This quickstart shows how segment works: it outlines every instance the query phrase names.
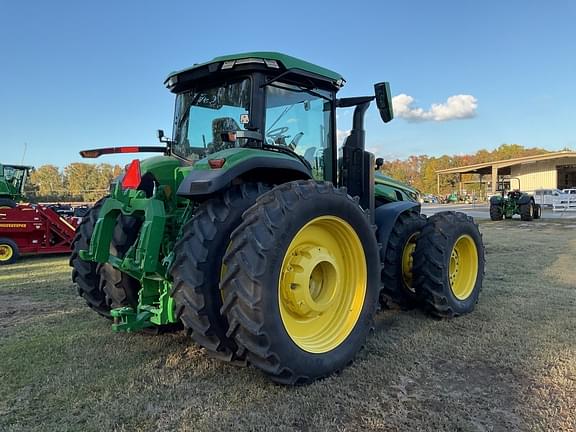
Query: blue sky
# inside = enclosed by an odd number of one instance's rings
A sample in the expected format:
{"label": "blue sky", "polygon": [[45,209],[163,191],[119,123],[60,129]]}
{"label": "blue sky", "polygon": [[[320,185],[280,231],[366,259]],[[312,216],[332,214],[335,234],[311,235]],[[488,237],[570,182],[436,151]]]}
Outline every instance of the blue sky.
{"label": "blue sky", "polygon": [[[161,84],[168,72],[224,54],[256,50],[273,50],[291,54],[340,72],[348,80],[340,96],[370,95],[375,81],[390,80],[393,95],[406,94],[413,98],[412,108],[428,109],[454,95],[471,95],[477,102],[470,119],[414,121],[398,118],[384,126],[373,107],[367,117],[367,147],[383,157],[406,157],[413,153],[434,155],[473,152],[481,148],[492,149],[505,142],[556,149],[568,146],[576,149],[576,126],[574,104],[576,97],[576,3],[569,1],[493,1],[317,2],[307,1],[275,2],[109,1],[87,2],[83,1],[0,1],[0,148],[3,162],[20,162],[27,142],[26,163],[38,166],[47,163],[63,166],[79,159],[79,149],[115,145],[156,144],[155,131],[158,127],[170,132],[174,97]],[[339,115],[339,130],[349,129],[350,114]],[[109,157],[101,161],[125,163],[127,158]]]}

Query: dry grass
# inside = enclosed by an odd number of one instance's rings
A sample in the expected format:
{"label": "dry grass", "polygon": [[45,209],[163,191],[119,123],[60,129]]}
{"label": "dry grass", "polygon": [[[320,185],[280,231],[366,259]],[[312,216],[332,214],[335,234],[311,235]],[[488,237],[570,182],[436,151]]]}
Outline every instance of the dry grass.
{"label": "dry grass", "polygon": [[108,322],[87,309],[75,295],[65,257],[22,260],[20,264],[0,269],[0,431],[178,430],[182,431],[223,430],[408,430],[484,431],[527,430],[573,431],[576,424],[576,223],[567,221],[544,221],[527,224],[516,221],[482,223],[488,258],[487,274],[481,300],[474,314],[451,321],[434,320],[418,312],[386,311],[378,315],[378,328],[354,364],[341,374],[303,388],[286,388],[272,384],[254,368],[237,368],[211,359],[180,334],[158,336],[111,334]]}

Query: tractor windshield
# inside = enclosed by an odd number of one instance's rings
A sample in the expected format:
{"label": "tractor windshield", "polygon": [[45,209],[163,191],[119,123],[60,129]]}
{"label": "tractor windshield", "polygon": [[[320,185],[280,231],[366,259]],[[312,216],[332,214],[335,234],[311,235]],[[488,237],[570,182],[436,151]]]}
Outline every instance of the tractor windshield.
{"label": "tractor windshield", "polygon": [[265,137],[267,145],[287,147],[305,159],[311,165],[314,178],[320,179],[331,178],[331,156],[330,152],[331,134],[331,118],[332,108],[330,92],[319,89],[310,89],[283,82],[276,82],[266,87],[266,124]]}
{"label": "tractor windshield", "polygon": [[24,182],[27,170],[23,168],[10,166],[3,166],[3,171],[0,175],[0,177],[4,176],[4,179],[10,190],[14,194],[19,194],[23,192]]}
{"label": "tractor windshield", "polygon": [[174,139],[173,152],[179,156],[191,160],[197,160],[209,154],[236,145],[233,143],[225,142],[221,136],[227,132],[241,130],[249,120],[250,98],[250,79],[224,83],[217,86],[195,89],[177,95],[174,125]]}

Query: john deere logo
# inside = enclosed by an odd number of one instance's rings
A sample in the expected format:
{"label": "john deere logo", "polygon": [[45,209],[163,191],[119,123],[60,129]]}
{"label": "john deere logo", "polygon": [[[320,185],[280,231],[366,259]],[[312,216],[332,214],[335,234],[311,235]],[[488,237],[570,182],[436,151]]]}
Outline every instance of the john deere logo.
{"label": "john deere logo", "polygon": [[20,223],[3,223],[5,224],[0,224],[0,228],[26,228],[26,224]]}

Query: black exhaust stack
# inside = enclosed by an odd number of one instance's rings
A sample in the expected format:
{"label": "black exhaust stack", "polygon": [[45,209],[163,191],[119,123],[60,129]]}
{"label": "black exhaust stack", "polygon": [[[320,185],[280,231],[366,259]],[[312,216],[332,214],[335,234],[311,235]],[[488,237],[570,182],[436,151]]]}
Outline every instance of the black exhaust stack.
{"label": "black exhaust stack", "polygon": [[364,210],[369,210],[373,218],[374,202],[374,155],[365,151],[365,141],[364,118],[366,112],[374,96],[369,97],[361,97],[337,99],[337,107],[348,107],[355,106],[353,117],[353,127],[343,146],[342,163],[340,167],[339,185],[346,187],[350,196],[359,196],[359,203]]}

